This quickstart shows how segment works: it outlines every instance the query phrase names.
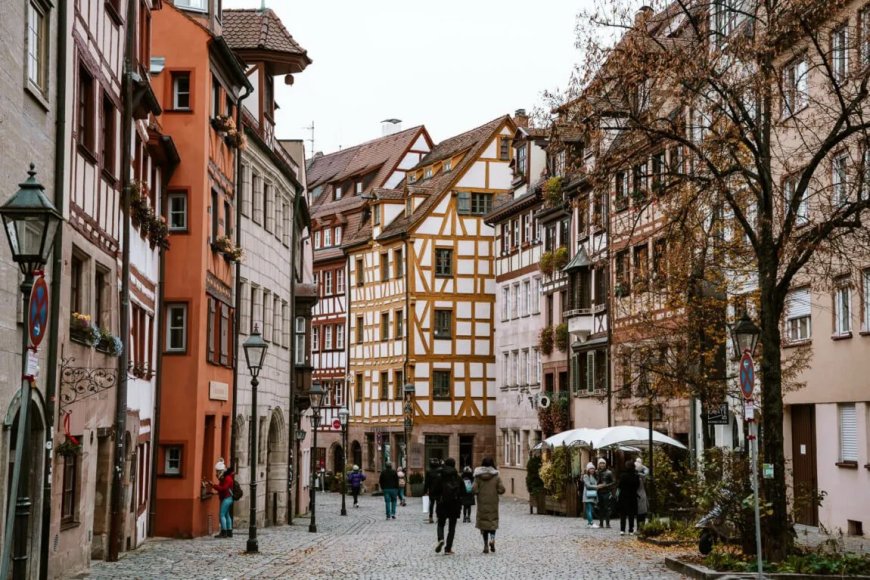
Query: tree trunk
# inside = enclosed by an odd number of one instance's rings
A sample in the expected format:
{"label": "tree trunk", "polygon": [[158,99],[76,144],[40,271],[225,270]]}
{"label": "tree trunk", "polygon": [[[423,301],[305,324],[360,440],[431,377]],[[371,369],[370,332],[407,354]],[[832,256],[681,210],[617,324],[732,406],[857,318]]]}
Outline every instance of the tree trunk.
{"label": "tree trunk", "polygon": [[762,461],[773,464],[774,478],[760,481],[764,501],[770,504],[770,514],[762,518],[763,532],[763,554],[768,561],[779,561],[785,558],[792,549],[794,537],[792,525],[789,517],[785,470],[783,426],[783,408],[780,319],[784,304],[784,296],[779,295],[776,285],[776,259],[772,256],[759,256],[759,285],[761,302],[760,315],[760,338],[762,354],[760,367],[761,381],[761,405]]}

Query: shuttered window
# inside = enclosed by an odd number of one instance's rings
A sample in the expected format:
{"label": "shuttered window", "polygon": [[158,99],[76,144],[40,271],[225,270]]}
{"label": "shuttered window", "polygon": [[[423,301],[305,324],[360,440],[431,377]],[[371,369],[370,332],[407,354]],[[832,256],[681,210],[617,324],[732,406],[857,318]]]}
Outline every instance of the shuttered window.
{"label": "shuttered window", "polygon": [[840,462],[857,462],[858,456],[857,439],[856,404],[842,404],[838,406],[839,414]]}
{"label": "shuttered window", "polygon": [[809,287],[791,291],[786,298],[786,331],[788,340],[792,342],[811,339],[811,305],[810,292]]}

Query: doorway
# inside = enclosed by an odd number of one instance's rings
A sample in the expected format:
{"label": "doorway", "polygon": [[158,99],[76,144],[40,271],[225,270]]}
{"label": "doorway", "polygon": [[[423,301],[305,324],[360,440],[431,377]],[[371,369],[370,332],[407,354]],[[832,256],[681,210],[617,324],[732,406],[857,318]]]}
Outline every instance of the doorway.
{"label": "doorway", "polygon": [[426,465],[428,466],[432,459],[444,460],[448,457],[449,451],[449,435],[425,435],[425,457]]}
{"label": "doorway", "polygon": [[790,407],[792,434],[792,452],[795,519],[796,523],[812,526],[818,526],[818,505],[814,498],[818,494],[815,422],[815,405],[794,405]]}
{"label": "doorway", "polygon": [[108,547],[108,540],[110,509],[110,492],[112,468],[112,453],[113,443],[108,433],[101,430],[97,437],[97,460],[94,499],[93,520],[92,524],[93,534],[93,539],[91,547],[91,558],[101,560],[105,558]]}
{"label": "doorway", "polygon": [[353,464],[357,466],[362,466],[362,451],[361,444],[357,441],[353,441],[351,445],[351,452]]}
{"label": "doorway", "polygon": [[335,444],[332,449],[332,461],[334,472],[337,474],[345,472],[344,450],[341,445]]}
{"label": "doorway", "polygon": [[475,466],[473,453],[474,445],[474,435],[460,435],[459,440],[459,465],[460,469],[469,466],[473,468]]}
{"label": "doorway", "polygon": [[[265,471],[266,481],[265,515],[264,520],[266,526],[273,526],[283,523],[286,510],[285,502],[287,485],[287,457],[286,440],[283,435],[285,431],[283,417],[277,409],[272,415],[269,426],[266,452],[266,467]],[[258,469],[258,466],[251,466],[251,470]]]}

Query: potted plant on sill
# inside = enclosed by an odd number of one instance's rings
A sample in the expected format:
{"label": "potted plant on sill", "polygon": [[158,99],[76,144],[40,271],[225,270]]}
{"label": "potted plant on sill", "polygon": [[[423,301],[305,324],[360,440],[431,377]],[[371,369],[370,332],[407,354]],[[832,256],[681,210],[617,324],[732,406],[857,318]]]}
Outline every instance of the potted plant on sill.
{"label": "potted plant on sill", "polygon": [[231,129],[225,134],[224,139],[229,146],[240,150],[246,149],[247,145],[247,139],[243,132],[237,129]]}
{"label": "potted plant on sill", "polygon": [[230,115],[218,115],[210,121],[212,126],[218,133],[227,133],[236,129],[235,119]]}
{"label": "potted plant on sill", "polygon": [[542,329],[539,336],[539,348],[542,354],[549,356],[552,353],[554,344],[553,327],[549,326]]}
{"label": "potted plant on sill", "polygon": [[544,184],[543,187],[544,196],[546,203],[549,207],[557,207],[562,204],[562,178],[557,176],[549,178]]}
{"label": "potted plant on sill", "polygon": [[75,312],[71,314],[70,325],[70,339],[93,348],[99,343],[101,337],[99,328],[92,324],[90,315]]}
{"label": "potted plant on sill", "polygon": [[167,223],[165,217],[161,216],[159,217],[155,217],[151,222],[148,229],[149,242],[152,248],[159,247],[162,249],[168,249],[169,246],[168,239],[169,232]]}
{"label": "potted plant on sill", "polygon": [[224,259],[228,262],[241,262],[244,256],[243,250],[239,247],[235,246],[232,240],[227,236],[220,236],[212,244],[212,249],[223,254]]}
{"label": "potted plant on sill", "polygon": [[97,350],[105,353],[111,356],[117,357],[121,355],[123,351],[123,344],[120,337],[113,335],[107,330],[101,328],[99,329],[100,339],[96,346]]}

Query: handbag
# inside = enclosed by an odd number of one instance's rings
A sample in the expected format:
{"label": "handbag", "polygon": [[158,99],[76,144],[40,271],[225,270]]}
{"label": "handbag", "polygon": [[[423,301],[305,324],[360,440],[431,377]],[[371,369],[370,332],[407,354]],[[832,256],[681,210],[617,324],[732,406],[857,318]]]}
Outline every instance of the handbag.
{"label": "handbag", "polygon": [[585,490],[585,498],[588,499],[597,499],[598,495],[597,489],[587,488]]}
{"label": "handbag", "polygon": [[422,513],[427,514],[429,513],[429,508],[430,498],[428,495],[424,495],[423,497],[422,495],[422,506],[423,508]]}

